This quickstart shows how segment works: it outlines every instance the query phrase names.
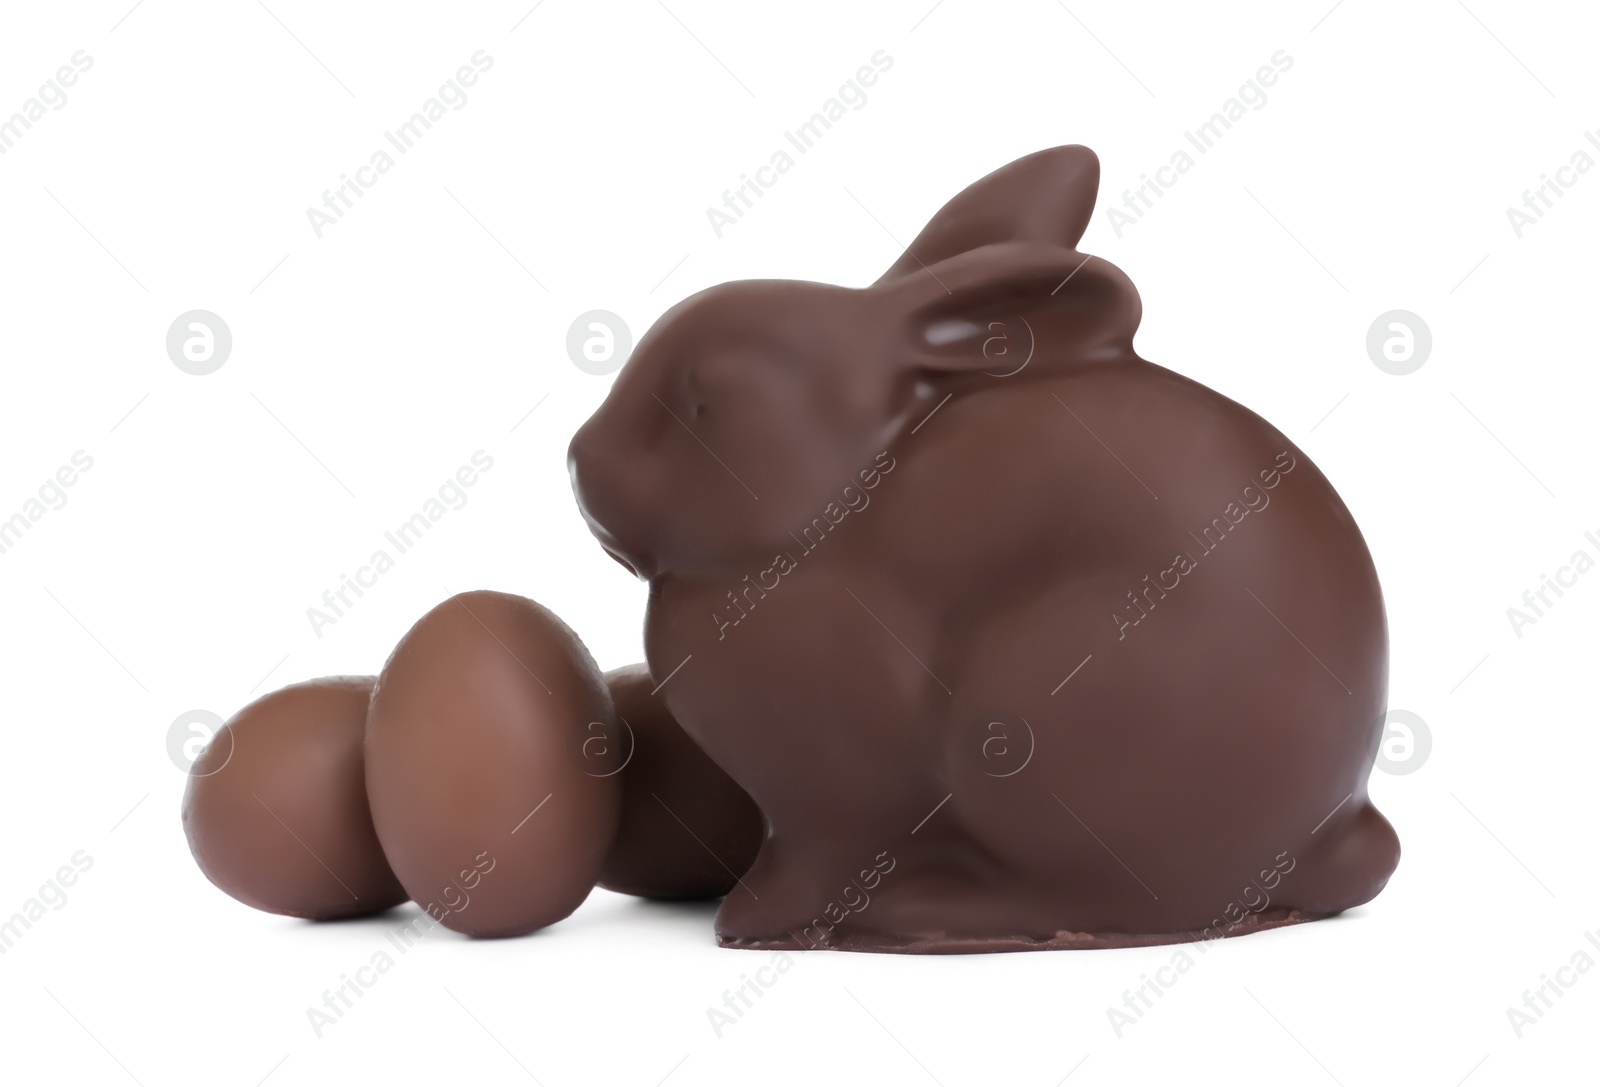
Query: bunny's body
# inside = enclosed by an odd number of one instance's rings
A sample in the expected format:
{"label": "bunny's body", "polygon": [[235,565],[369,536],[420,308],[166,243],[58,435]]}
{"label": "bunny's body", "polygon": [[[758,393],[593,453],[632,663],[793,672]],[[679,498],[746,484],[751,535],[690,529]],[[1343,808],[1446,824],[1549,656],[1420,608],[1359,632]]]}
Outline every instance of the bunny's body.
{"label": "bunny's body", "polygon": [[[1292,443],[1248,409],[1132,353],[1138,298],[1118,271],[1071,249],[1092,205],[1096,165],[1084,148],[1060,148],[1013,163],[952,200],[878,285],[861,292],[812,285],[734,284],[684,304],[639,344],[649,393],[624,380],[573,444],[579,500],[603,544],[651,584],[645,651],[675,717],[764,809],[769,840],[717,917],[720,941],[732,946],[948,951],[1125,945],[1221,936],[1340,912],[1377,894],[1398,861],[1398,840],[1364,795],[1385,705],[1387,648],[1381,592],[1360,532],[1329,483]],[[783,338],[788,322],[856,357],[820,386],[784,386],[804,359],[751,389],[722,391],[702,360],[763,356],[756,330]],[[639,441],[686,453],[671,484],[629,477],[626,451]],[[775,452],[807,410],[834,424]]]}

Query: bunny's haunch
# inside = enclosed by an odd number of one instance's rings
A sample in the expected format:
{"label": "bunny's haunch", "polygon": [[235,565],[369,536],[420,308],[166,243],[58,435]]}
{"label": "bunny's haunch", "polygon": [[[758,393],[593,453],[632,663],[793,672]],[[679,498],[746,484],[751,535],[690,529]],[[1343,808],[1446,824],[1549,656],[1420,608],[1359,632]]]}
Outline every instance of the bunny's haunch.
{"label": "bunny's haunch", "polygon": [[1169,592],[1176,590],[1187,576],[1198,569],[1200,560],[1217,549],[1250,514],[1264,511],[1271,503],[1270,491],[1294,468],[1294,456],[1286,451],[1275,457],[1272,466],[1262,469],[1238,490],[1238,499],[1229,502],[1224,509],[1196,532],[1190,529],[1183,544],[1185,549],[1173,556],[1172,564],[1155,575],[1145,574],[1137,587],[1126,592],[1124,602],[1111,610],[1111,617],[1120,641],[1152,613]]}
{"label": "bunny's haunch", "polygon": [[[1398,837],[1366,795],[1387,699],[1387,629],[1381,587],[1359,527],[1325,476],[1288,438],[1250,410],[1134,352],[1142,302],[1121,270],[1076,248],[1093,212],[1100,168],[1089,149],[1069,145],[1026,156],[977,181],[942,207],[885,275],[863,289],[778,280],[727,282],[678,303],[642,337],[605,401],[573,439],[568,458],[580,510],[604,549],[650,587],[644,634],[651,677],[678,724],[762,809],[767,836],[716,920],[724,947],[937,953],[1142,945],[1227,936],[1334,915],[1377,896],[1399,861]],[[1217,909],[1263,878],[1262,857],[1293,858],[1293,878],[1274,883],[1271,906],[1218,926]],[[871,491],[872,515],[839,485],[882,454],[895,482]],[[895,873],[862,897],[834,906],[869,856],[893,857]],[[996,365],[994,329],[1027,329],[1023,365]],[[1106,607],[1149,585],[1145,606],[1108,629]],[[1151,571],[1176,545],[1190,569]],[[795,552],[797,524],[830,542]]]}

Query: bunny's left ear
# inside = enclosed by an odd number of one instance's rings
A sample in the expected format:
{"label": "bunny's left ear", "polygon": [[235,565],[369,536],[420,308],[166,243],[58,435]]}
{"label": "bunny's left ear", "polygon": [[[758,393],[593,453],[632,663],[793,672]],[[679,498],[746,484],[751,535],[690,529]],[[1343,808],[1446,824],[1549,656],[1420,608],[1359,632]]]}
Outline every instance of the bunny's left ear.
{"label": "bunny's left ear", "polygon": [[921,231],[901,257],[874,285],[881,286],[956,256],[989,245],[1012,242],[1054,245],[1070,251],[1076,246],[1092,216],[1099,180],[1099,162],[1093,151],[1080,145],[1068,145],[1040,151],[1012,162],[972,184],[944,205]]}
{"label": "bunny's left ear", "polygon": [[1132,356],[1131,341],[1142,311],[1138,294],[1128,277],[1110,263],[1074,249],[1092,215],[1099,179],[1099,161],[1089,148],[1073,145],[1047,149],[1014,161],[969,186],[938,211],[895,264],[870,288],[894,315],[900,329],[900,361],[927,371],[1007,373],[1019,366],[1018,352],[1036,362],[1033,372],[1104,358]]}

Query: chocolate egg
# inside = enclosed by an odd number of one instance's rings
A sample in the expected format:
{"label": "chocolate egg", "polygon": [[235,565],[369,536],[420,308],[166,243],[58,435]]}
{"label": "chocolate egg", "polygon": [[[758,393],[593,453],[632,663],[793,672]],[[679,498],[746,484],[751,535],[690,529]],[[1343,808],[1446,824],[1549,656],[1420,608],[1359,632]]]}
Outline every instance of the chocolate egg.
{"label": "chocolate egg", "polygon": [[637,664],[605,673],[619,720],[632,737],[631,751],[620,775],[623,788],[622,816],[616,837],[600,875],[600,885],[613,891],[653,898],[676,899],[717,897],[729,892],[752,863],[764,837],[764,821],[755,803],[680,727],[654,689],[646,664]]}
{"label": "chocolate egg", "polygon": [[240,710],[216,734],[191,767],[181,814],[191,851],[204,874],[223,891],[246,904],[268,912],[313,919],[352,917],[383,911],[408,898],[386,861],[368,810],[363,764],[363,729],[374,676],[317,678],[269,694]]}
{"label": "chocolate egg", "polygon": [[452,597],[429,612],[402,639],[380,674],[367,719],[366,780],[373,821],[388,861],[411,897],[444,926],[475,936],[509,936],[533,931],[568,916],[593,889],[617,826],[622,799],[613,744],[592,742],[616,730],[612,701],[600,672],[580,640],[559,618],[530,599],[482,590]]}

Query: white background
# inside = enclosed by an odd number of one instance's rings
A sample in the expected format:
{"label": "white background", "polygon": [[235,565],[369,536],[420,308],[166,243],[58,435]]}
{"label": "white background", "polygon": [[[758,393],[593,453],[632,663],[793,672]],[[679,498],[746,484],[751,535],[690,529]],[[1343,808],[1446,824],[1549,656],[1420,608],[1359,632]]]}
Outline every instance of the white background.
{"label": "white background", "polygon": [[[0,157],[0,519],[12,515],[79,449],[94,465],[0,562],[0,642],[6,717],[0,761],[0,917],[20,908],[79,849],[93,868],[0,959],[0,1071],[8,1080],[162,1084],[541,1083],[1168,1083],[1510,1084],[1591,1081],[1600,969],[1584,976],[1519,1039],[1505,1014],[1600,931],[1595,867],[1597,571],[1517,636],[1505,612],[1600,532],[1594,475],[1596,170],[1518,238],[1505,213],[1600,130],[1592,11],[1503,0],[1196,5],[1035,0],[762,5],[656,0],[387,4],[95,2],[5,6],[0,15],[0,118],[22,105],[78,49],[94,61],[67,97]],[[715,948],[711,905],[659,906],[598,891],[571,919],[521,941],[429,937],[319,1039],[305,1016],[409,914],[321,927],[250,911],[214,890],[190,860],[177,816],[184,778],[167,756],[168,725],[191,708],[229,714],[259,693],[307,676],[376,670],[408,624],[450,592],[486,586],[536,597],[578,629],[604,668],[639,660],[643,591],[593,545],[570,496],[563,451],[611,380],[578,371],[563,344],[579,312],[612,309],[638,333],[681,296],[729,278],[779,276],[864,285],[885,269],[938,205],[980,175],[1037,148],[1080,141],[1099,152],[1108,202],[1160,165],[1278,49],[1294,67],[1157,205],[1118,237],[1101,210],[1081,245],[1126,269],[1146,302],[1140,352],[1254,407],[1317,459],[1364,527],[1387,593],[1393,647],[1391,704],[1427,721],[1434,749],[1412,775],[1374,774],[1373,798],[1399,830],[1405,857],[1385,893],[1342,919],[1214,944],[1143,1018],[1117,1035],[1106,1014],[1174,949],[950,957],[806,954],[720,1039],[705,1012],[770,956]],[[495,460],[469,497],[320,638],[305,614],[480,448]],[[880,49],[894,66],[744,219],[716,238],[704,214]],[[305,215],[479,49],[494,67],[320,240]],[[163,344],[176,315],[214,310],[233,330],[231,358],[205,378],[179,372]],[[1401,307],[1432,327],[1433,355],[1409,377],[1381,373],[1364,347],[1373,318]]]}

